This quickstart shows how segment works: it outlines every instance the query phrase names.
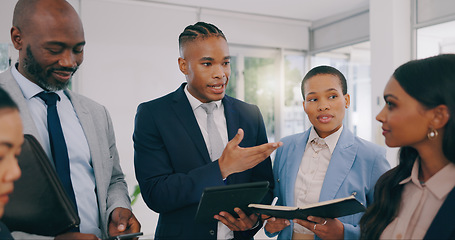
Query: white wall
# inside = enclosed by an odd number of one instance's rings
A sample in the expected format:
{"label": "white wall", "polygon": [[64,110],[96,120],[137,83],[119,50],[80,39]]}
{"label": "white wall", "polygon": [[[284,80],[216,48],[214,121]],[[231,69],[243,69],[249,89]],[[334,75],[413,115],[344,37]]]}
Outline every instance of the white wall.
{"label": "white wall", "polygon": [[267,47],[302,50],[309,50],[309,33],[308,28],[310,24],[309,22],[285,19],[274,18],[234,13],[230,12],[226,13],[214,10],[201,10],[200,15],[202,21],[215,23],[225,34],[229,43],[234,43],[240,45],[253,45],[257,47]]}
{"label": "white wall", "polygon": [[17,0],[1,0],[0,7],[0,43],[5,43],[9,44],[9,51],[11,55],[10,57],[12,61],[16,61],[18,54],[12,49],[14,49],[12,45],[10,35],[10,31],[12,24],[12,19],[14,7]]}
{"label": "white wall", "polygon": [[14,7],[17,0],[1,0],[0,7],[0,43],[11,43],[10,37],[9,33],[12,25],[12,19]]}
{"label": "white wall", "polygon": [[[382,133],[381,124],[375,120],[375,116],[384,108],[383,92],[386,84],[397,67],[411,59],[411,4],[410,0],[402,0],[398,1],[392,0],[384,0],[378,1],[374,0],[370,0],[370,31],[371,53],[371,84],[372,120],[372,131],[373,141],[378,144],[385,146],[385,141]],[[397,163],[397,148],[387,148],[387,158],[393,168]]]}

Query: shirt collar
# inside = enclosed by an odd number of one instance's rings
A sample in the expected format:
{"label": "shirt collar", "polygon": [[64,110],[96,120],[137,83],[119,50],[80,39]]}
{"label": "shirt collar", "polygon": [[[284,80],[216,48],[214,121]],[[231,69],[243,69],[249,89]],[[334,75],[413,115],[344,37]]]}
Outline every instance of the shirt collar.
{"label": "shirt collar", "polygon": [[[29,80],[24,76],[17,70],[17,64],[11,68],[11,72],[14,78],[17,82],[24,96],[27,100],[29,100],[34,97],[39,93],[45,91],[45,90],[41,88],[41,87]],[[61,97],[63,96],[63,90],[60,90],[55,92],[56,93]]]}
{"label": "shirt collar", "polygon": [[318,138],[323,139],[326,143],[329,149],[331,154],[332,154],[337,144],[339,138],[343,129],[343,124],[338,130],[325,138],[320,138],[316,131],[315,132],[314,126],[311,128],[309,138],[307,144],[311,142],[314,138]]}
{"label": "shirt collar", "polygon": [[35,96],[37,94],[45,90],[43,90],[43,89],[36,84],[30,81],[17,70],[17,64],[11,68],[11,72],[21,89],[25,98],[29,100]]}
{"label": "shirt collar", "polygon": [[[435,174],[426,182],[424,184],[428,189],[430,191],[439,199],[441,199],[447,195],[455,186],[455,163],[449,163]],[[400,184],[405,184],[411,182],[417,186],[417,187],[422,188],[422,184],[420,182],[418,178],[420,166],[420,161],[416,160],[414,163],[411,173],[411,176],[401,181]]]}
{"label": "shirt collar", "polygon": [[[188,90],[188,84],[184,87],[184,91],[191,106],[193,111],[195,111],[196,108],[200,107],[203,103],[192,95]],[[221,101],[223,100],[214,101],[218,109],[221,105]]]}
{"label": "shirt collar", "polygon": [[419,187],[421,187],[420,181],[419,181],[418,177],[419,165],[420,165],[418,160],[416,159],[414,162],[411,172],[411,175],[408,177],[402,180],[399,184],[405,184],[409,182],[412,182]]}

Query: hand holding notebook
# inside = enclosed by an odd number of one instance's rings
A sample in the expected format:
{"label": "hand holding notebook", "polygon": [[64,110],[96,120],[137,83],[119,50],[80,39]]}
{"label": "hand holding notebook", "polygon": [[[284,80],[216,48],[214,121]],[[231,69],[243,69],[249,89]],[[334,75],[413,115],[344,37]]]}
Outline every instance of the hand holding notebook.
{"label": "hand holding notebook", "polygon": [[302,207],[276,206],[267,205],[259,204],[249,204],[248,206],[251,211],[266,215],[273,217],[287,219],[302,219],[306,220],[308,216],[315,216],[323,218],[336,218],[361,212],[365,211],[365,207],[359,201],[354,198],[356,197],[352,195],[348,197],[336,199],[312,204]]}
{"label": "hand holding notebook", "polygon": [[239,216],[234,212],[234,208],[238,207],[248,215],[252,213],[249,211],[248,204],[261,202],[264,197],[269,190],[269,183],[265,181],[262,182],[257,182],[237,184],[213,187],[206,188],[201,197],[196,215],[195,220],[199,222],[208,223],[216,221],[213,217],[222,211],[226,211],[235,217]]}

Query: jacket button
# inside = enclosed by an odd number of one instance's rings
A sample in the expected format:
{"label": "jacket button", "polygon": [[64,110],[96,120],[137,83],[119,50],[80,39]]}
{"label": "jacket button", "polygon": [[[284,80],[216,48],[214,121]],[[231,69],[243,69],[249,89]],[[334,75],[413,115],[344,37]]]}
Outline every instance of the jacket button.
{"label": "jacket button", "polygon": [[215,231],[214,230],[210,230],[209,232],[211,236],[212,234],[212,237],[215,233]]}

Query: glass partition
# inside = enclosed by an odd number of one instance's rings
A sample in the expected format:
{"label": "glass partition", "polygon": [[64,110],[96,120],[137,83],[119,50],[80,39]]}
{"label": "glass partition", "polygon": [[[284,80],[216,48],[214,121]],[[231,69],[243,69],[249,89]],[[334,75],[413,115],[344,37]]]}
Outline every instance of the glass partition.
{"label": "glass partition", "polygon": [[311,57],[311,67],[322,65],[328,65],[336,68],[344,74],[347,80],[348,92],[350,95],[350,106],[347,111],[343,122],[345,127],[347,126],[354,134],[364,139],[371,141],[371,123],[372,119],[371,100],[370,96],[371,92],[370,61],[370,43],[368,42],[361,43],[317,54]]}
{"label": "glass partition", "polygon": [[0,72],[2,72],[6,70],[10,65],[10,59],[8,49],[9,45],[6,43],[0,43]]}
{"label": "glass partition", "polygon": [[426,27],[417,29],[417,58],[419,59],[428,57],[436,55],[443,53],[455,53],[455,31],[453,31],[455,28],[455,21],[447,22]]}
{"label": "glass partition", "polygon": [[303,109],[303,99],[301,91],[301,82],[305,74],[305,57],[301,54],[285,54],[284,57],[284,97],[283,120],[283,126],[281,126],[282,136],[286,136],[301,132],[303,132],[309,125],[309,124]]}

